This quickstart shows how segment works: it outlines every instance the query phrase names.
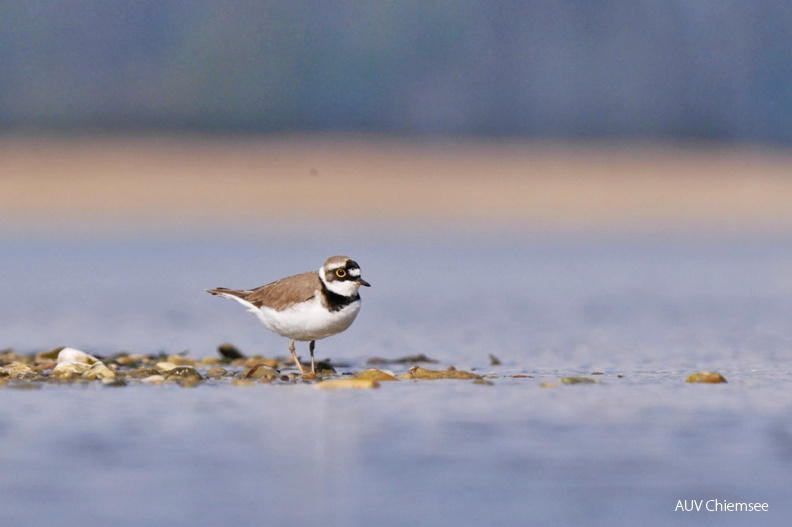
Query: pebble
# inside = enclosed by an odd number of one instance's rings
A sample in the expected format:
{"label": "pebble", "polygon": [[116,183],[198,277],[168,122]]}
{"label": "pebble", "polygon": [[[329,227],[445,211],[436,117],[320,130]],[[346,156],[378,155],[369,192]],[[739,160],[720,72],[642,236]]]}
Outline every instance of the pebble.
{"label": "pebble", "polygon": [[422,379],[426,380],[447,379],[478,379],[482,377],[463,370],[457,370],[452,367],[447,370],[431,370],[422,368],[418,366],[414,366],[407,371],[407,373],[399,376],[399,378],[408,379]]}
{"label": "pebble", "polygon": [[23,379],[29,378],[35,376],[35,371],[27,365],[21,362],[14,362],[3,367],[8,374],[10,378]]}
{"label": "pebble", "polygon": [[727,381],[720,373],[712,371],[702,371],[691,374],[686,378],[686,382],[691,383],[727,383]]}
{"label": "pebble", "polygon": [[191,358],[178,355],[169,355],[167,361],[168,362],[174,364],[178,366],[195,366],[195,360]]}
{"label": "pebble", "polygon": [[379,381],[368,379],[344,378],[346,379],[336,379],[319,382],[314,385],[316,389],[328,389],[332,390],[337,389],[371,389],[379,387]]}
{"label": "pebble", "polygon": [[280,376],[280,372],[273,368],[264,364],[257,364],[247,369],[241,378],[250,379],[258,379],[267,378],[271,379],[276,378]]}
{"label": "pebble", "polygon": [[199,372],[195,368],[191,366],[177,366],[164,372],[167,379],[179,378],[180,379],[191,379],[202,380],[203,378]]}
{"label": "pebble", "polygon": [[34,363],[40,363],[49,360],[53,361],[57,361],[58,354],[65,348],[63,347],[60,347],[44,352],[37,353],[34,357]]}
{"label": "pebble", "polygon": [[568,377],[563,377],[558,380],[562,384],[596,384],[601,382],[598,380],[592,379],[588,377],[578,376],[566,376]]}
{"label": "pebble", "polygon": [[99,359],[80,350],[74,348],[66,347],[59,351],[57,358],[57,364],[68,363],[76,363],[93,364],[99,362]]}
{"label": "pebble", "polygon": [[164,362],[159,362],[154,366],[156,370],[163,373],[167,372],[176,368],[178,366],[177,365],[171,362],[167,361],[162,361]]}
{"label": "pebble", "polygon": [[82,377],[89,380],[111,380],[116,378],[116,373],[102,363],[98,362],[92,366],[82,374]]}
{"label": "pebble", "polygon": [[128,377],[139,378],[143,378],[148,377],[154,375],[160,375],[159,371],[153,368],[147,367],[142,367],[135,369],[128,371]]}
{"label": "pebble", "polygon": [[86,363],[76,362],[64,362],[56,365],[51,371],[51,375],[62,378],[67,379],[79,376],[88,371],[92,366]]}
{"label": "pebble", "polygon": [[245,357],[236,347],[229,343],[224,343],[217,347],[218,353],[223,357],[227,359],[241,359]]}
{"label": "pebble", "polygon": [[225,368],[219,367],[212,367],[205,373],[205,377],[210,378],[219,379],[228,374],[228,372]]}
{"label": "pebble", "polygon": [[370,368],[361,371],[354,374],[354,378],[359,379],[366,379],[378,381],[394,381],[398,380],[392,373],[374,368]]}

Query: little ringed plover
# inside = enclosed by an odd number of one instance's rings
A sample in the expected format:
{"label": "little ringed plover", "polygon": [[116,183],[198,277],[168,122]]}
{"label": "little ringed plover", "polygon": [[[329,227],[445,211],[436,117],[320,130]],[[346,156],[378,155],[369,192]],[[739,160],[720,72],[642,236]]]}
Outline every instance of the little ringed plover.
{"label": "little ringed plover", "polygon": [[369,283],[362,279],[359,265],[348,256],[334,256],[327,259],[319,270],[293,275],[251,290],[236,290],[224,288],[207,289],[208,293],[235,300],[246,307],[248,311],[256,316],[267,329],[290,339],[289,351],[298,370],[303,374],[304,370],[296,355],[294,341],[310,341],[311,372],[315,373],[314,351],[315,341],[344,331],[351,325],[359,312],[361,301],[358,291],[360,286],[370,287]]}

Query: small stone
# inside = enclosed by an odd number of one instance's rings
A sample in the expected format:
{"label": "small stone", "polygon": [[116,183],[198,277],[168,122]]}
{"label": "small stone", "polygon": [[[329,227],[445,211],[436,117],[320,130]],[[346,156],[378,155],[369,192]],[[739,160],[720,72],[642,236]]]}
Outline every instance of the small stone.
{"label": "small stone", "polygon": [[178,366],[169,370],[165,371],[166,378],[171,379],[175,378],[186,379],[190,378],[200,380],[204,379],[199,372],[195,368],[191,366]]}
{"label": "small stone", "polygon": [[62,348],[57,356],[57,364],[68,363],[76,363],[93,364],[100,362],[99,359],[82,351],[69,347]]}
{"label": "small stone", "polygon": [[541,382],[539,386],[543,388],[556,388],[557,386],[557,384],[553,382],[549,382],[545,381],[547,382]]}
{"label": "small stone", "polygon": [[236,347],[229,343],[224,343],[217,347],[218,352],[223,358],[230,359],[241,359],[245,357]]}
{"label": "small stone", "polygon": [[691,374],[686,378],[686,382],[691,383],[726,383],[727,381],[720,373],[712,371],[702,371]]}
{"label": "small stone", "polygon": [[335,368],[331,365],[329,361],[325,360],[316,363],[316,372],[322,374],[331,374],[336,373]]}
{"label": "small stone", "polygon": [[256,383],[252,381],[244,379],[232,379],[231,384],[231,386],[244,387],[256,386],[255,385]]}
{"label": "small stone", "polygon": [[59,363],[52,369],[51,374],[53,376],[65,379],[69,379],[78,376],[80,376],[91,368],[91,365],[85,363],[73,362]]}
{"label": "small stone", "polygon": [[336,379],[319,382],[314,385],[317,389],[371,389],[379,387],[379,381],[368,379],[344,378],[346,379]]}
{"label": "small stone", "polygon": [[251,368],[259,364],[263,364],[271,368],[278,368],[278,363],[277,359],[271,358],[266,358],[258,356],[249,358],[239,361],[234,361],[231,363],[238,366],[242,366],[246,368]]}
{"label": "small stone", "polygon": [[53,360],[46,359],[41,361],[37,362],[35,367],[40,371],[52,370],[56,365],[57,363]]}
{"label": "small stone", "polygon": [[243,378],[248,379],[275,378],[280,377],[280,372],[273,368],[264,364],[259,363],[253,366],[247,370],[243,376]]}
{"label": "small stone", "polygon": [[34,362],[38,363],[46,361],[57,361],[58,354],[65,348],[63,347],[59,347],[54,349],[44,352],[37,353],[34,357]]}
{"label": "small stone", "polygon": [[463,370],[447,369],[449,370],[431,370],[422,368],[418,366],[413,366],[407,373],[399,376],[399,378],[412,379],[437,380],[438,379],[477,379],[482,377]]}
{"label": "small stone", "polygon": [[123,387],[127,386],[126,380],[122,378],[106,378],[102,380],[102,385],[109,387]]}
{"label": "small stone", "polygon": [[604,375],[604,373],[600,371],[593,371],[595,372],[591,372],[590,375]]}
{"label": "small stone", "polygon": [[0,366],[5,366],[15,362],[27,362],[30,358],[18,353],[12,349],[9,348],[0,352]]}
{"label": "small stone", "polygon": [[21,362],[14,362],[9,364],[4,367],[5,371],[9,374],[9,378],[23,379],[27,379],[31,378],[35,375],[35,371],[27,365]]}
{"label": "small stone", "polygon": [[195,360],[191,358],[180,355],[169,355],[167,362],[174,364],[178,366],[195,366]]}
{"label": "small stone", "polygon": [[228,374],[227,369],[220,367],[213,367],[208,370],[205,374],[206,377],[211,378],[218,379]]}
{"label": "small stone", "polygon": [[171,362],[170,362],[162,361],[164,362],[159,362],[155,364],[155,369],[163,373],[169,372],[177,367],[177,365]]}
{"label": "small stone", "polygon": [[146,358],[145,355],[135,354],[133,355],[125,355],[119,356],[115,358],[115,362],[122,366],[131,367],[135,367],[144,362]]}
{"label": "small stone", "polygon": [[530,376],[523,374],[514,374],[516,375],[511,375],[512,378],[530,378]]}
{"label": "small stone", "polygon": [[4,368],[0,367],[0,378],[8,378],[10,375],[8,371]]}
{"label": "small stone", "polygon": [[500,359],[493,354],[489,354],[490,361],[490,365],[493,366],[501,365],[501,363]]}
{"label": "small stone", "polygon": [[491,386],[495,384],[491,381],[487,380],[483,378],[481,378],[473,380],[473,384]]}
{"label": "small stone", "polygon": [[140,367],[140,368],[128,371],[127,374],[129,377],[136,378],[143,378],[155,375],[160,375],[159,371],[155,369],[147,367]]}
{"label": "small stone", "polygon": [[562,384],[596,384],[601,382],[599,381],[588,377],[578,376],[566,376],[568,377],[563,377],[558,380]]}
{"label": "small stone", "polygon": [[95,364],[82,374],[82,377],[91,380],[96,380],[115,379],[116,375],[114,371],[110,369],[102,363],[100,362]]}
{"label": "small stone", "polygon": [[361,371],[354,374],[354,378],[359,379],[366,379],[378,381],[396,381],[397,379],[392,373],[374,368],[370,368]]}
{"label": "small stone", "polygon": [[165,382],[166,378],[162,375],[151,375],[142,379],[141,378],[141,382],[152,384],[159,384]]}

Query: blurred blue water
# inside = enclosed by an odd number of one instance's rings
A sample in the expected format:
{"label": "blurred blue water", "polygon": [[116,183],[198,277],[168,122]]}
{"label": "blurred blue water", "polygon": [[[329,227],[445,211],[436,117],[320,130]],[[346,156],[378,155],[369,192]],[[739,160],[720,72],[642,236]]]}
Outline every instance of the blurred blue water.
{"label": "blurred blue water", "polygon": [[[792,330],[792,238],[526,239],[470,242],[439,238],[418,242],[360,240],[354,243],[219,240],[55,242],[8,240],[0,248],[6,279],[0,285],[0,346],[27,352],[67,344],[100,354],[122,350],[213,355],[216,344],[229,340],[248,353],[285,354],[286,341],[268,333],[238,305],[204,294],[206,286],[248,287],[320,265],[326,256],[340,252],[355,256],[373,287],[363,291],[363,311],[349,331],[316,344],[318,355],[361,369],[366,357],[424,353],[450,365],[496,375],[493,387],[463,381],[401,382],[364,392],[324,393],[307,386],[201,387],[45,387],[39,391],[0,389],[0,506],[9,525],[220,525],[403,525],[546,524],[737,525],[783,525],[791,512],[788,481],[792,460]],[[674,513],[677,501],[696,499],[769,502],[768,513]],[[601,385],[540,388],[540,383],[596,370],[604,372]],[[716,368],[730,383],[708,386],[683,383],[688,372]],[[499,356],[503,364],[490,367],[489,353]]]}

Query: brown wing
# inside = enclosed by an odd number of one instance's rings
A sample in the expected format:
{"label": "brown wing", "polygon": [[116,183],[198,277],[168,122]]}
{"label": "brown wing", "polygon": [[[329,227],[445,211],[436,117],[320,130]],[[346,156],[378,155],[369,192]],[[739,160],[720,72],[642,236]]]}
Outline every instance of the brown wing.
{"label": "brown wing", "polygon": [[311,299],[321,286],[317,271],[311,271],[288,277],[262,286],[247,292],[243,298],[257,307],[264,305],[278,311],[284,310],[291,304]]}

